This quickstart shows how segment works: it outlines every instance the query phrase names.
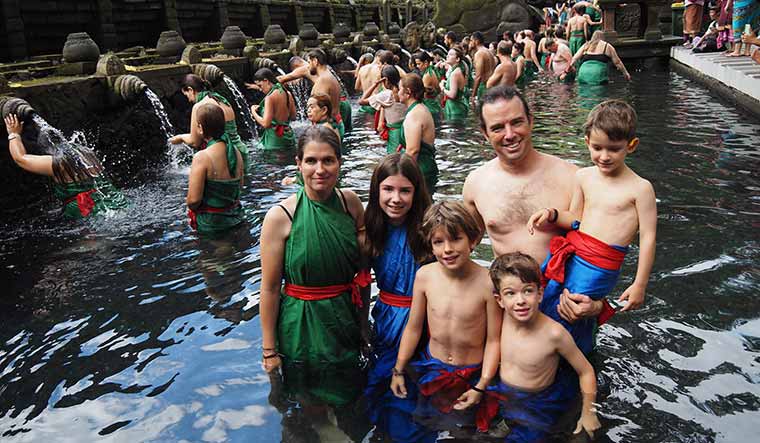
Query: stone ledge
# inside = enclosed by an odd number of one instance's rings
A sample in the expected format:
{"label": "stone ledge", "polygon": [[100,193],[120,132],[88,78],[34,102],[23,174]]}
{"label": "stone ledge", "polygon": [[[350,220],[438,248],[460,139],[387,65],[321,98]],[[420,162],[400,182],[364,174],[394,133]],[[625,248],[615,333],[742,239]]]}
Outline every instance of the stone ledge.
{"label": "stone ledge", "polygon": [[748,57],[727,57],[719,53],[697,54],[688,49],[681,47],[672,47],[671,52],[671,58],[691,68],[707,77],[711,78],[750,97],[760,105],[760,84],[757,80],[757,76],[760,76],[760,64],[754,62]]}

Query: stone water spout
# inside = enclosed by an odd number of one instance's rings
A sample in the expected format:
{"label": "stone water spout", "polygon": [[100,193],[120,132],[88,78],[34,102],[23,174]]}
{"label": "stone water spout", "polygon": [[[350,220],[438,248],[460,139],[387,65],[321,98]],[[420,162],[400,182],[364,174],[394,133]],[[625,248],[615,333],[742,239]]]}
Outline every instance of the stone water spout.
{"label": "stone water spout", "polygon": [[278,67],[277,63],[270,59],[262,57],[258,57],[260,58],[255,59],[253,63],[253,72],[255,72],[259,69],[264,68],[268,68],[276,72],[279,67]]}
{"label": "stone water spout", "polygon": [[36,114],[36,110],[26,101],[22,99],[14,97],[0,97],[0,116],[3,118],[10,114],[15,114],[20,120],[27,121]]}
{"label": "stone water spout", "polygon": [[129,103],[135,101],[144,95],[144,93],[148,87],[146,83],[138,77],[133,75],[120,75],[115,77],[109,82],[109,86],[112,91],[125,102]]}
{"label": "stone water spout", "polygon": [[202,63],[191,65],[193,73],[199,76],[203,79],[209,82],[212,86],[216,86],[222,82],[224,78],[224,72],[220,68],[215,65],[209,64],[203,64]]}

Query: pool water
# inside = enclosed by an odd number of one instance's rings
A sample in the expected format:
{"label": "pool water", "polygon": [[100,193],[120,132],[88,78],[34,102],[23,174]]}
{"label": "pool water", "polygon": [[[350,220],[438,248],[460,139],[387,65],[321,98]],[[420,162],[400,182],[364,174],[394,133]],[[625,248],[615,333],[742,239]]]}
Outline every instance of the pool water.
{"label": "pool water", "polygon": [[[347,434],[360,441],[368,430],[362,420],[336,427],[331,417],[308,421],[309,411],[296,411],[270,394],[270,379],[261,368],[261,336],[258,318],[258,290],[260,282],[259,237],[262,219],[268,208],[296,190],[279,184],[284,176],[294,174],[293,153],[255,157],[242,197],[247,226],[224,240],[199,240],[187,225],[184,201],[189,166],[169,162],[143,183],[120,183],[133,206],[127,211],[80,222],[62,221],[53,202],[31,219],[4,215],[0,232],[0,276],[5,287],[0,298],[0,431],[3,441],[196,441],[317,442]],[[598,372],[604,442],[725,442],[754,441],[760,417],[760,187],[760,122],[662,65],[649,65],[633,70],[631,83],[615,76],[608,86],[581,88],[540,79],[524,88],[536,117],[533,141],[536,148],[582,166],[590,164],[580,128],[590,108],[605,98],[623,98],[638,110],[640,147],[629,159],[630,167],[652,182],[658,197],[658,248],[644,309],[616,317],[601,329],[597,353],[591,360]],[[439,178],[435,199],[460,198],[466,174],[494,156],[474,119],[441,126],[437,139]],[[371,172],[386,151],[354,104],[354,131],[347,136],[341,184],[355,190],[366,203]],[[626,261],[615,297],[632,282],[638,253],[635,246]],[[474,254],[485,265],[493,258],[487,238]]]}

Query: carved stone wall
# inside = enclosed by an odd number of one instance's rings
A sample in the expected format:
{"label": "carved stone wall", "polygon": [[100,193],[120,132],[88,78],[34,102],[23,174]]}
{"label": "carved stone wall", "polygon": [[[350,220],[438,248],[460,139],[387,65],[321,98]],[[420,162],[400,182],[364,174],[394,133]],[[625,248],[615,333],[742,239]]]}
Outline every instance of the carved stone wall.
{"label": "carved stone wall", "polygon": [[136,46],[155,46],[161,32],[166,30],[164,9],[162,3],[150,0],[111,0],[113,13],[112,17],[116,32],[118,48],[126,48]]}
{"label": "carved stone wall", "polygon": [[44,0],[23,0],[18,3],[24,26],[27,48],[33,48],[35,54],[43,54],[60,53],[68,33],[85,32],[94,37],[99,33],[99,26],[97,12],[97,0],[89,0],[49,1]]}
{"label": "carved stone wall", "polygon": [[476,31],[484,32],[487,40],[496,38],[497,28],[515,31],[531,27],[534,13],[529,9],[526,0],[436,0],[436,13],[433,19],[437,26],[447,28],[462,33],[470,33]]}
{"label": "carved stone wall", "polygon": [[626,4],[617,6],[615,17],[615,27],[619,37],[634,37],[640,35],[641,29],[640,31],[641,10],[639,4]]}

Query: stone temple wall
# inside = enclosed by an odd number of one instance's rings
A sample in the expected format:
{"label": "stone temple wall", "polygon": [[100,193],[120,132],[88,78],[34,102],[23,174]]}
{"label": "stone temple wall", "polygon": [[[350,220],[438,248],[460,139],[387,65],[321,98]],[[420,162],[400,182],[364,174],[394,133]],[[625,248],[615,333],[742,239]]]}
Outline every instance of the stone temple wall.
{"label": "stone temple wall", "polygon": [[117,48],[126,48],[136,46],[154,46],[161,32],[165,30],[165,14],[161,2],[150,0],[112,0],[112,20],[115,28]]}
{"label": "stone temple wall", "polygon": [[97,0],[87,0],[52,1],[44,0],[23,0],[18,2],[20,13],[23,22],[27,48],[34,48],[34,54],[44,54],[59,53],[68,33],[87,32],[91,35],[98,34]]}

